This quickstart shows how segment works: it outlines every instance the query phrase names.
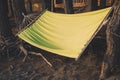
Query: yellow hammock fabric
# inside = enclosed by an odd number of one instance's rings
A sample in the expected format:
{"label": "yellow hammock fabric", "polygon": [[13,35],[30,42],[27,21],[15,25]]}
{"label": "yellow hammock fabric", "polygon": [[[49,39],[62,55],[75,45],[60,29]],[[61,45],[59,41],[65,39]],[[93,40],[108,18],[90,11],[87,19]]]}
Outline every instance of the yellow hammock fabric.
{"label": "yellow hammock fabric", "polygon": [[66,14],[54,13],[49,11],[45,11],[36,21],[32,23],[29,27],[18,34],[19,37],[26,42],[27,42],[32,45],[47,51],[60,55],[72,58],[78,58],[79,54],[80,56],[81,54],[88,43],[91,39],[92,37],[99,27],[100,23],[101,24],[105,17],[107,15],[111,8],[108,8],[100,10],[84,13],[76,14]]}

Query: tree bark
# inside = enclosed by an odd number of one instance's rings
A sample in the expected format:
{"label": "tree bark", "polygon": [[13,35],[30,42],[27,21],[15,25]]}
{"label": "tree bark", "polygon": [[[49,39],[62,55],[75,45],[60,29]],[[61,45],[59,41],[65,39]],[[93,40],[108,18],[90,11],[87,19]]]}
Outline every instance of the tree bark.
{"label": "tree bark", "polygon": [[0,29],[1,35],[6,37],[11,36],[12,32],[10,28],[8,17],[8,13],[7,15],[8,11],[8,7],[7,0],[0,0]]}
{"label": "tree bark", "polygon": [[11,0],[8,0],[8,17],[13,17],[13,13]]}
{"label": "tree bark", "polygon": [[87,5],[85,9],[85,12],[91,11],[92,10],[92,6],[91,8],[92,4],[92,2],[91,4],[92,0],[88,0],[87,3]]}
{"label": "tree bark", "polygon": [[120,54],[119,55],[120,49],[120,42],[119,44],[120,40],[120,20],[119,16],[120,10],[119,9],[120,1],[118,5],[117,3],[117,6],[115,6],[114,11],[113,15],[114,14],[110,20],[107,27],[106,34],[107,38],[106,36],[107,44],[107,49],[106,53],[104,57],[104,62],[103,60],[102,67],[100,77],[100,79],[104,79],[108,77],[112,71],[112,69],[113,69],[117,66],[115,65],[120,65],[120,58],[119,60]]}
{"label": "tree bark", "polygon": [[98,8],[98,0],[92,0],[91,4],[92,8],[91,6],[92,10],[97,10]]}
{"label": "tree bark", "polygon": [[51,11],[51,0],[43,0],[42,3],[42,10],[49,9],[47,10]]}
{"label": "tree bark", "polygon": [[27,14],[32,13],[32,4],[31,0],[25,0],[25,4],[26,12]]}
{"label": "tree bark", "polygon": [[115,1],[116,0],[111,0],[111,5],[113,5]]}
{"label": "tree bark", "polygon": [[22,13],[26,14],[25,5],[24,0],[12,0],[12,6],[14,14],[16,24],[19,25],[20,25],[23,19],[23,17]]}
{"label": "tree bark", "polygon": [[65,8],[65,13],[69,14],[73,14],[74,13],[73,6],[73,1],[71,0],[64,0],[64,6],[65,4],[64,10]]}
{"label": "tree bark", "polygon": [[101,9],[106,7],[106,0],[100,0],[100,9]]}

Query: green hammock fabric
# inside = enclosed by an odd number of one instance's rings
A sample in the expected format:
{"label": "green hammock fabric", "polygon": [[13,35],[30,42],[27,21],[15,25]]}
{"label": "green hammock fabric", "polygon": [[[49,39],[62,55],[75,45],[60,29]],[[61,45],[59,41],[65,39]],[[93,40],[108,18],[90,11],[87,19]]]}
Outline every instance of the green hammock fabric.
{"label": "green hammock fabric", "polygon": [[45,11],[39,18],[26,29],[22,31],[18,34],[19,37],[26,42],[27,42],[32,45],[37,47],[48,51],[56,54],[64,56],[73,58],[77,58],[80,54],[81,55],[84,49],[88,44],[92,38],[98,30],[100,25],[110,10],[112,8],[107,8],[105,9],[99,10],[85,13],[75,14],[64,14],[54,13],[49,11]]}

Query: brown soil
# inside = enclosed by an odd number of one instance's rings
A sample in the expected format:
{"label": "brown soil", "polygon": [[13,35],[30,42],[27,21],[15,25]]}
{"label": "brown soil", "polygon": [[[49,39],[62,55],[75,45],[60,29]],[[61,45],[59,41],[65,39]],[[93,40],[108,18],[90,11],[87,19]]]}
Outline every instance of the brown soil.
{"label": "brown soil", "polygon": [[[71,59],[56,55],[47,52],[43,52],[44,57],[46,57],[49,62],[54,66],[52,67],[51,67],[40,57],[32,55],[29,55],[30,59],[26,59],[26,61],[22,63],[23,55],[21,56],[22,55],[13,58],[13,57],[7,59],[5,58],[0,60],[0,80],[98,80],[101,68],[101,64],[103,59],[103,54],[105,54],[105,50],[101,49],[103,48],[103,45],[102,44],[98,45],[94,45],[96,44],[95,42],[91,51],[91,49],[87,49],[79,59],[80,60],[76,61],[73,59]],[[115,74],[113,74],[107,79],[105,80],[120,80],[120,71],[117,70],[117,73],[116,71],[112,72]]]}

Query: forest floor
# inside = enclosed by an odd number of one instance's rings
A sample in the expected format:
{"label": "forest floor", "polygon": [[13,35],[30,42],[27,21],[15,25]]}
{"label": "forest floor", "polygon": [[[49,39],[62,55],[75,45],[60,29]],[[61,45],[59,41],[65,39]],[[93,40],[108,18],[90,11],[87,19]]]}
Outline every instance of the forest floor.
{"label": "forest floor", "polygon": [[[61,56],[55,55],[48,52],[43,51],[42,53],[46,58],[53,66],[54,67],[50,67],[40,56],[30,55],[29,54],[29,59],[27,58],[25,62],[22,61],[24,57],[22,54],[18,56],[8,58],[4,58],[0,59],[0,80],[98,80],[101,68],[101,64],[103,60],[103,55],[105,54],[105,50],[102,48],[106,48],[104,47],[104,43],[101,41],[95,41],[97,42],[93,42],[93,48],[87,49],[86,50],[79,59],[80,60],[76,61],[73,59],[66,58]],[[118,70],[114,71],[113,69],[113,72],[110,77],[109,77],[105,80],[120,80],[120,71]],[[95,44],[98,43],[100,44]]]}

